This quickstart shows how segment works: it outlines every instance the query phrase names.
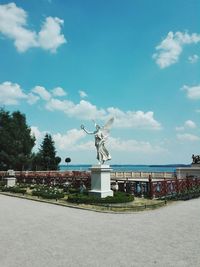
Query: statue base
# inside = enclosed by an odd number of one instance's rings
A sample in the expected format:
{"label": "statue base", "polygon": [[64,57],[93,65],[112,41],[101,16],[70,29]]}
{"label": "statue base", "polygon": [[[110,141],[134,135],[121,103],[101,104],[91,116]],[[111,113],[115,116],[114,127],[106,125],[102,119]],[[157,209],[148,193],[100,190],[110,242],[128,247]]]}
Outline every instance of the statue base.
{"label": "statue base", "polygon": [[91,189],[89,192],[90,195],[94,195],[101,198],[104,198],[108,196],[113,196],[113,192],[111,189],[110,174],[112,170],[109,165],[95,165],[90,168],[91,172]]}
{"label": "statue base", "polygon": [[14,187],[16,184],[16,178],[14,177],[5,177],[2,179],[6,182],[6,186],[9,187]]}

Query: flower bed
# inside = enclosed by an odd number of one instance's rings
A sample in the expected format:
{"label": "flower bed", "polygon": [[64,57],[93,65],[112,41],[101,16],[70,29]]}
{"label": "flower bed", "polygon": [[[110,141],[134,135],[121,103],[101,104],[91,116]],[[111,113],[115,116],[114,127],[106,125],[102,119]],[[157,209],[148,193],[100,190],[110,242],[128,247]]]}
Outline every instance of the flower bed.
{"label": "flower bed", "polygon": [[40,187],[35,188],[32,192],[32,195],[35,196],[41,197],[47,199],[57,199],[64,198],[64,193],[56,188]]}

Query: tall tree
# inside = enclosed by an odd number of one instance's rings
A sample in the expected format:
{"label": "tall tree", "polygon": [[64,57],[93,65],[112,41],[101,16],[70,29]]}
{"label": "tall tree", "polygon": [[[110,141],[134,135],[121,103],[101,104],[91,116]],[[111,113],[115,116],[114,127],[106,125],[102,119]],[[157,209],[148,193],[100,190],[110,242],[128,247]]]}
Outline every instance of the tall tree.
{"label": "tall tree", "polygon": [[61,158],[56,156],[56,151],[54,142],[50,134],[46,134],[41,145],[38,153],[36,154],[35,159],[35,169],[40,170],[58,170],[59,168],[59,166],[58,166],[61,160]]}
{"label": "tall tree", "polygon": [[25,115],[17,111],[11,114],[3,109],[0,109],[0,170],[5,170],[11,168],[17,170],[22,170],[29,167],[31,159],[31,152],[33,147],[35,143],[35,137],[32,136],[30,127],[27,124]]}

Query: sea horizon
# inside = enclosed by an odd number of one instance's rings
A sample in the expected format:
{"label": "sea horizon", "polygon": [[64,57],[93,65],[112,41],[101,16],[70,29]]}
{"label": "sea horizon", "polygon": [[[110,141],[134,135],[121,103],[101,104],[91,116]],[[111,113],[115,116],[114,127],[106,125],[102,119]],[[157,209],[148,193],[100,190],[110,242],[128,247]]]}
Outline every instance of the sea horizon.
{"label": "sea horizon", "polygon": [[[114,171],[122,171],[145,172],[175,172],[176,170],[176,168],[183,167],[187,167],[191,165],[189,164],[150,164],[152,165],[144,164],[111,164],[110,166],[113,170]],[[91,168],[92,164],[72,164],[66,165],[62,164],[59,166],[61,171],[68,171],[66,170],[75,171],[85,171],[90,170],[90,166]]]}

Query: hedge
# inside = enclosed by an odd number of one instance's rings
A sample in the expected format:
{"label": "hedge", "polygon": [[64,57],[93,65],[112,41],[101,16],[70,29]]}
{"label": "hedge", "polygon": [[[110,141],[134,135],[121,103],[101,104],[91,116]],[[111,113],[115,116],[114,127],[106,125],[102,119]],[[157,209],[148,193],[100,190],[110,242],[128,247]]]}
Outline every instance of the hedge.
{"label": "hedge", "polygon": [[26,189],[25,188],[17,187],[4,187],[0,189],[4,192],[21,193],[24,194],[26,193]]}
{"label": "hedge", "polygon": [[113,197],[109,196],[108,196],[105,198],[100,198],[92,195],[84,194],[73,194],[69,195],[67,201],[74,203],[81,204],[81,203],[86,204],[100,204],[123,203],[130,202],[134,200],[134,196],[126,193],[120,192],[115,192]]}

